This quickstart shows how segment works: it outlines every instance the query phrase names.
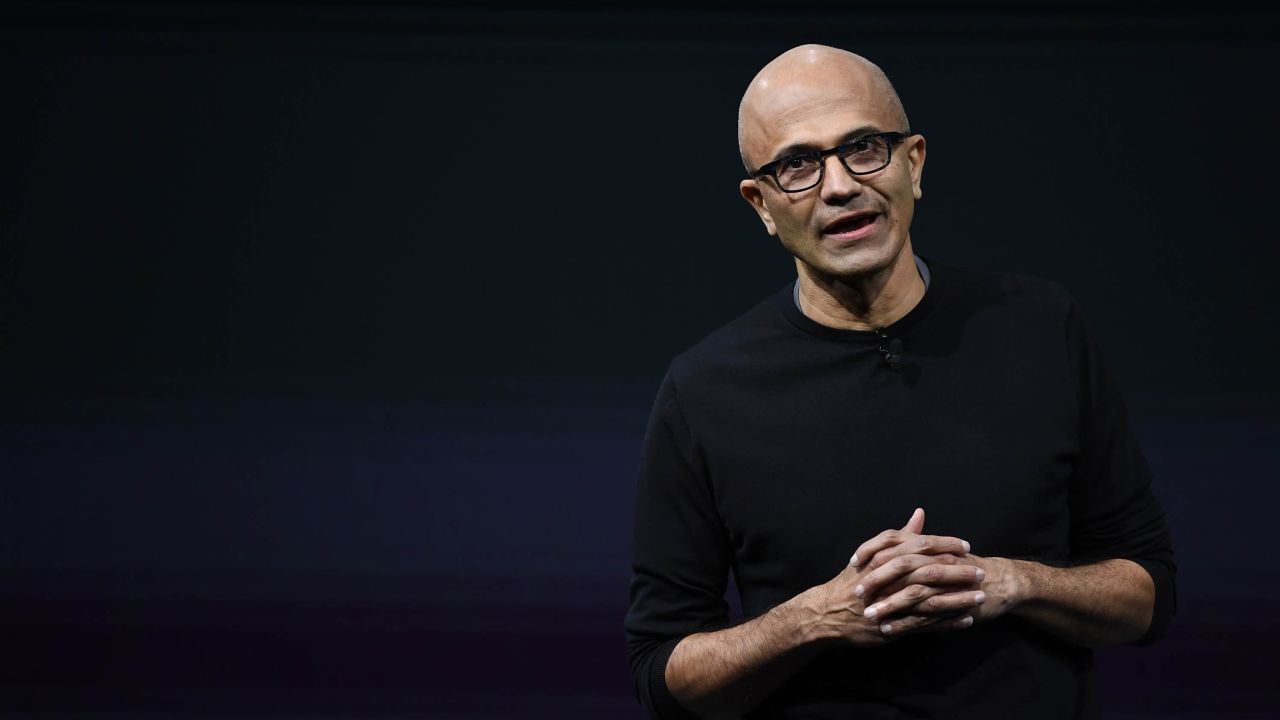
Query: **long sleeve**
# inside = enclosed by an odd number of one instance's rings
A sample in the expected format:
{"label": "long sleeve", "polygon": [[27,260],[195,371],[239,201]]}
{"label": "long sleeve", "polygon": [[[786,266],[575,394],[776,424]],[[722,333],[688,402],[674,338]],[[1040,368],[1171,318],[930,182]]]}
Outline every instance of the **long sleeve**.
{"label": "long sleeve", "polygon": [[1129,559],[1147,570],[1155,585],[1155,605],[1149,631],[1135,644],[1148,644],[1155,641],[1169,625],[1176,607],[1175,567],[1165,514],[1151,489],[1151,473],[1128,422],[1120,393],[1108,375],[1096,344],[1088,337],[1078,309],[1073,302],[1067,314],[1066,329],[1070,366],[1080,408],[1078,433],[1079,449],[1070,496],[1072,563],[1081,563],[1117,558]]}
{"label": "long sleeve", "polygon": [[682,638],[692,633],[725,628],[728,624],[728,609],[724,597],[732,555],[727,533],[716,509],[712,487],[693,437],[681,410],[672,367],[662,382],[647,429],[636,496],[630,605],[625,621],[629,659],[638,698],[654,717],[669,720],[693,717],[673,697],[665,684],[665,669],[669,655]]}

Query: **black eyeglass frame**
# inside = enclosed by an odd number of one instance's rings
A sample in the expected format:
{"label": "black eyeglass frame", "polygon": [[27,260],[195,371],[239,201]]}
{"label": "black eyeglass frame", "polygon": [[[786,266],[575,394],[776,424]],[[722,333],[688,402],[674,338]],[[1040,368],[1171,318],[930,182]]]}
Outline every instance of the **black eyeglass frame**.
{"label": "black eyeglass frame", "polygon": [[[758,179],[762,176],[771,176],[776,187],[783,192],[790,193],[804,192],[820,184],[825,176],[825,159],[829,156],[835,154],[846,171],[855,176],[865,176],[881,171],[892,162],[893,146],[920,132],[902,132],[895,131],[865,134],[843,144],[825,150],[795,153],[764,164],[749,176],[753,179]],[[865,141],[869,138],[881,138],[887,141],[887,150],[885,163],[875,169],[860,172],[852,170],[845,161],[844,150],[857,143]],[[777,176],[777,169],[782,163],[798,158],[813,158],[817,159],[819,170],[816,180],[810,185],[801,188],[791,189],[784,188]]]}

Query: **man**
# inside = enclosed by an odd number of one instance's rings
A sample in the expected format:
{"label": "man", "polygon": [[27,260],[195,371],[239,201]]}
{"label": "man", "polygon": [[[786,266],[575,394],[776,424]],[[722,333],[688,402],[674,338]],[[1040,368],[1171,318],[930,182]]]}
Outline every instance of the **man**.
{"label": "man", "polygon": [[[1166,522],[1117,394],[1069,296],[1049,282],[947,266],[915,256],[909,231],[925,160],[925,138],[912,132],[895,90],[878,67],[857,55],[821,46],[801,46],[773,60],[753,79],[740,106],[739,143],[749,173],[740,190],[766,226],[796,258],[798,280],[676,358],[662,383],[649,425],[637,494],[633,581],[626,630],[638,695],[655,717],[884,718],[1097,718],[1091,646],[1155,640],[1173,615],[1174,568]],[[730,627],[724,593],[732,569],[748,621]]]}

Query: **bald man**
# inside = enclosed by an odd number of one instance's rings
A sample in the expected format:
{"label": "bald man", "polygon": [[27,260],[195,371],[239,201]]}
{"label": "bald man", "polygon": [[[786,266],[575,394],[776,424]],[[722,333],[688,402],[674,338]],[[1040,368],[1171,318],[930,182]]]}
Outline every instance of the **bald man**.
{"label": "bald man", "polygon": [[[798,278],[673,360],[658,394],[646,436],[637,496],[631,605],[625,623],[638,696],[655,717],[882,718],[1098,718],[1090,647],[1154,641],[1174,610],[1174,567],[1167,525],[1116,391],[1069,295],[1051,282],[943,265],[915,255],[909,231],[925,162],[925,138],[913,132],[894,88],[879,67],[854,54],[821,46],[801,46],[771,61],[750,83],[739,109],[739,144],[748,175],[739,188],[768,231],[794,256]],[[747,620],[733,626],[724,597],[732,570]]]}

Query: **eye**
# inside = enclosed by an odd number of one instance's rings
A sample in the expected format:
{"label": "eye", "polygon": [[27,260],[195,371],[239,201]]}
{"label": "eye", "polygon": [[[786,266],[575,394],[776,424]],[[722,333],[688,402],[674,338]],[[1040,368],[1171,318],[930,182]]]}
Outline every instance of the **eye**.
{"label": "eye", "polygon": [[861,138],[850,143],[845,146],[847,155],[857,155],[875,151],[878,145],[877,138]]}
{"label": "eye", "polygon": [[789,156],[779,159],[774,175],[782,189],[798,189],[809,185],[812,180],[820,175],[820,162],[817,155],[813,153],[803,153]]}

